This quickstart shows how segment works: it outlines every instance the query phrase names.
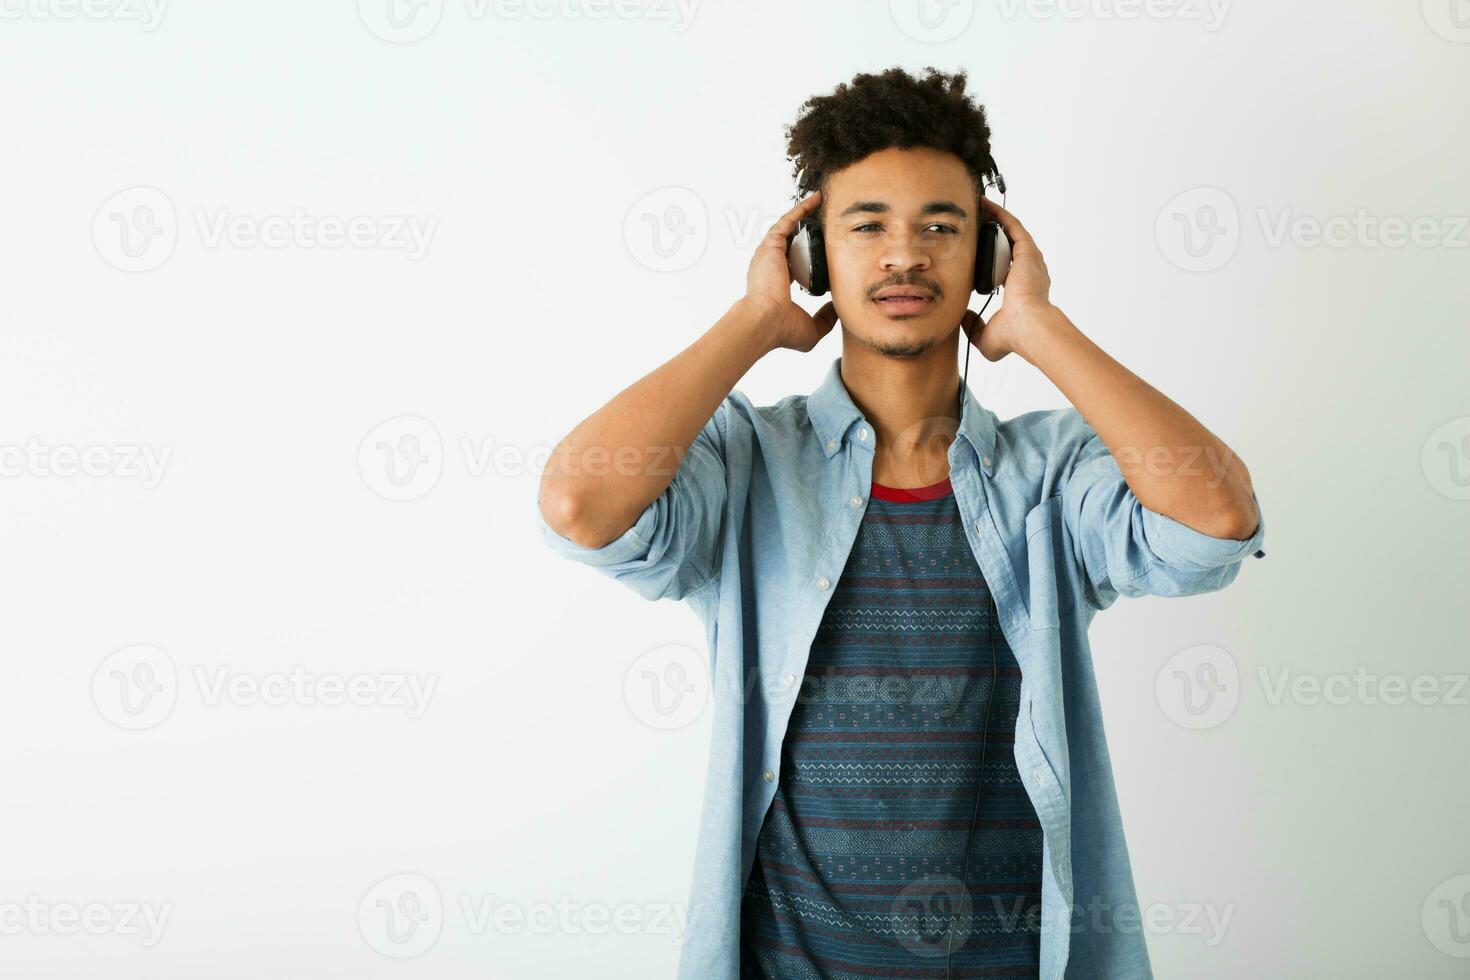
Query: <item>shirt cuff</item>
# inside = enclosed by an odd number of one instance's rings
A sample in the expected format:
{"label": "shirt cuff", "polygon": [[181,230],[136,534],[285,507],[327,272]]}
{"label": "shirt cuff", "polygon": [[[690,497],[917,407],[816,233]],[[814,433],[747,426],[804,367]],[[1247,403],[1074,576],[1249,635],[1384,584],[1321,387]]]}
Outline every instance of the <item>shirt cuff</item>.
{"label": "shirt cuff", "polygon": [[1258,559],[1266,554],[1260,547],[1264,537],[1264,517],[1254,490],[1251,497],[1256,504],[1259,522],[1251,538],[1244,540],[1212,537],[1171,518],[1143,507],[1143,528],[1149,546],[1162,562],[1175,567],[1197,569],[1210,569],[1232,564],[1253,553]]}
{"label": "shirt cuff", "polygon": [[632,526],[617,538],[598,548],[585,547],[561,535],[549,526],[540,510],[538,493],[537,514],[543,540],[550,548],[560,556],[591,565],[607,565],[646,557],[649,553],[656,519],[656,500],[650,503]]}

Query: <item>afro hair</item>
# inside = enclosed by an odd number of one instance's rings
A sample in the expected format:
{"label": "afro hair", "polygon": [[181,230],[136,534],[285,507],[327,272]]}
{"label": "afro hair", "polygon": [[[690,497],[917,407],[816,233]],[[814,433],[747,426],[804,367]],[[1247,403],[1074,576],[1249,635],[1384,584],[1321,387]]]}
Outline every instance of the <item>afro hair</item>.
{"label": "afro hair", "polygon": [[882,149],[924,146],[952,153],[965,164],[979,193],[999,176],[990,149],[990,131],[984,107],[965,94],[966,76],[963,68],[949,75],[929,66],[921,79],[895,66],[878,74],[859,73],[848,83],[840,83],[830,95],[814,96],[802,105],[795,123],[786,127],[788,158],[793,159],[798,201],[816,189],[825,191],[830,175]]}

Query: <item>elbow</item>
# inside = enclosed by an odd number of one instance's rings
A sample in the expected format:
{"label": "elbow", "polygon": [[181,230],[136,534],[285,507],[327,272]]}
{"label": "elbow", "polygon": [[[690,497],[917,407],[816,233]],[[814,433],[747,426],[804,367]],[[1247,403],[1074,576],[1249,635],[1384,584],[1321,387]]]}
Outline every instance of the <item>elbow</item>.
{"label": "elbow", "polygon": [[1219,502],[1212,515],[1211,527],[1203,532],[1215,537],[1240,541],[1245,541],[1252,537],[1259,528],[1260,516],[1255,502],[1253,488],[1248,471],[1241,462],[1236,469],[1232,486]]}
{"label": "elbow", "polygon": [[618,533],[608,535],[606,531],[590,524],[580,500],[571,494],[543,489],[538,504],[543,519],[548,527],[558,535],[585,549],[599,549],[617,539]]}
{"label": "elbow", "polygon": [[1212,536],[1239,541],[1249,540],[1259,528],[1259,513],[1252,500],[1247,502],[1246,506],[1224,510],[1218,514],[1214,528],[1206,532]]}
{"label": "elbow", "polygon": [[1225,532],[1216,536],[1238,541],[1245,541],[1250,539],[1255,533],[1259,527],[1259,521],[1257,517],[1248,521],[1241,519],[1230,525]]}

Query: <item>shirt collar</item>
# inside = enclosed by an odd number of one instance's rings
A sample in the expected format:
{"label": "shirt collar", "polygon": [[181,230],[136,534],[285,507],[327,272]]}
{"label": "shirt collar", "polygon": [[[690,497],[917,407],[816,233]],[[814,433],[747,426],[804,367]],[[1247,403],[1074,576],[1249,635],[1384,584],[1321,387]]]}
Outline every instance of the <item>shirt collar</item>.
{"label": "shirt collar", "polygon": [[[874,445],[873,430],[851,398],[841,378],[841,359],[840,355],[831,364],[822,382],[808,397],[808,414],[826,456],[830,458],[840,451],[854,423],[861,420],[866,437],[855,441],[871,450]],[[994,415],[981,406],[966,383],[965,394],[957,438],[965,437],[981,458],[985,469],[990,470],[994,461],[996,436]]]}

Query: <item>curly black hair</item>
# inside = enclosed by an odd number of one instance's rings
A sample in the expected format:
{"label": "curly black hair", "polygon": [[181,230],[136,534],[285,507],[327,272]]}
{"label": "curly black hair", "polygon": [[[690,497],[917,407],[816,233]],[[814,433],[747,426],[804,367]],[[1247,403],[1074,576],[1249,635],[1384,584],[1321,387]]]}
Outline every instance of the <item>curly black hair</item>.
{"label": "curly black hair", "polygon": [[948,74],[927,66],[922,80],[895,66],[877,74],[859,73],[848,83],[840,83],[830,95],[814,96],[802,105],[796,122],[785,129],[788,140],[787,156],[793,160],[798,200],[819,189],[825,192],[820,210],[825,211],[827,180],[833,173],[885,148],[924,146],[953,153],[963,161],[979,192],[999,175],[990,148],[990,131],[984,107],[965,94],[966,75],[963,69]]}

